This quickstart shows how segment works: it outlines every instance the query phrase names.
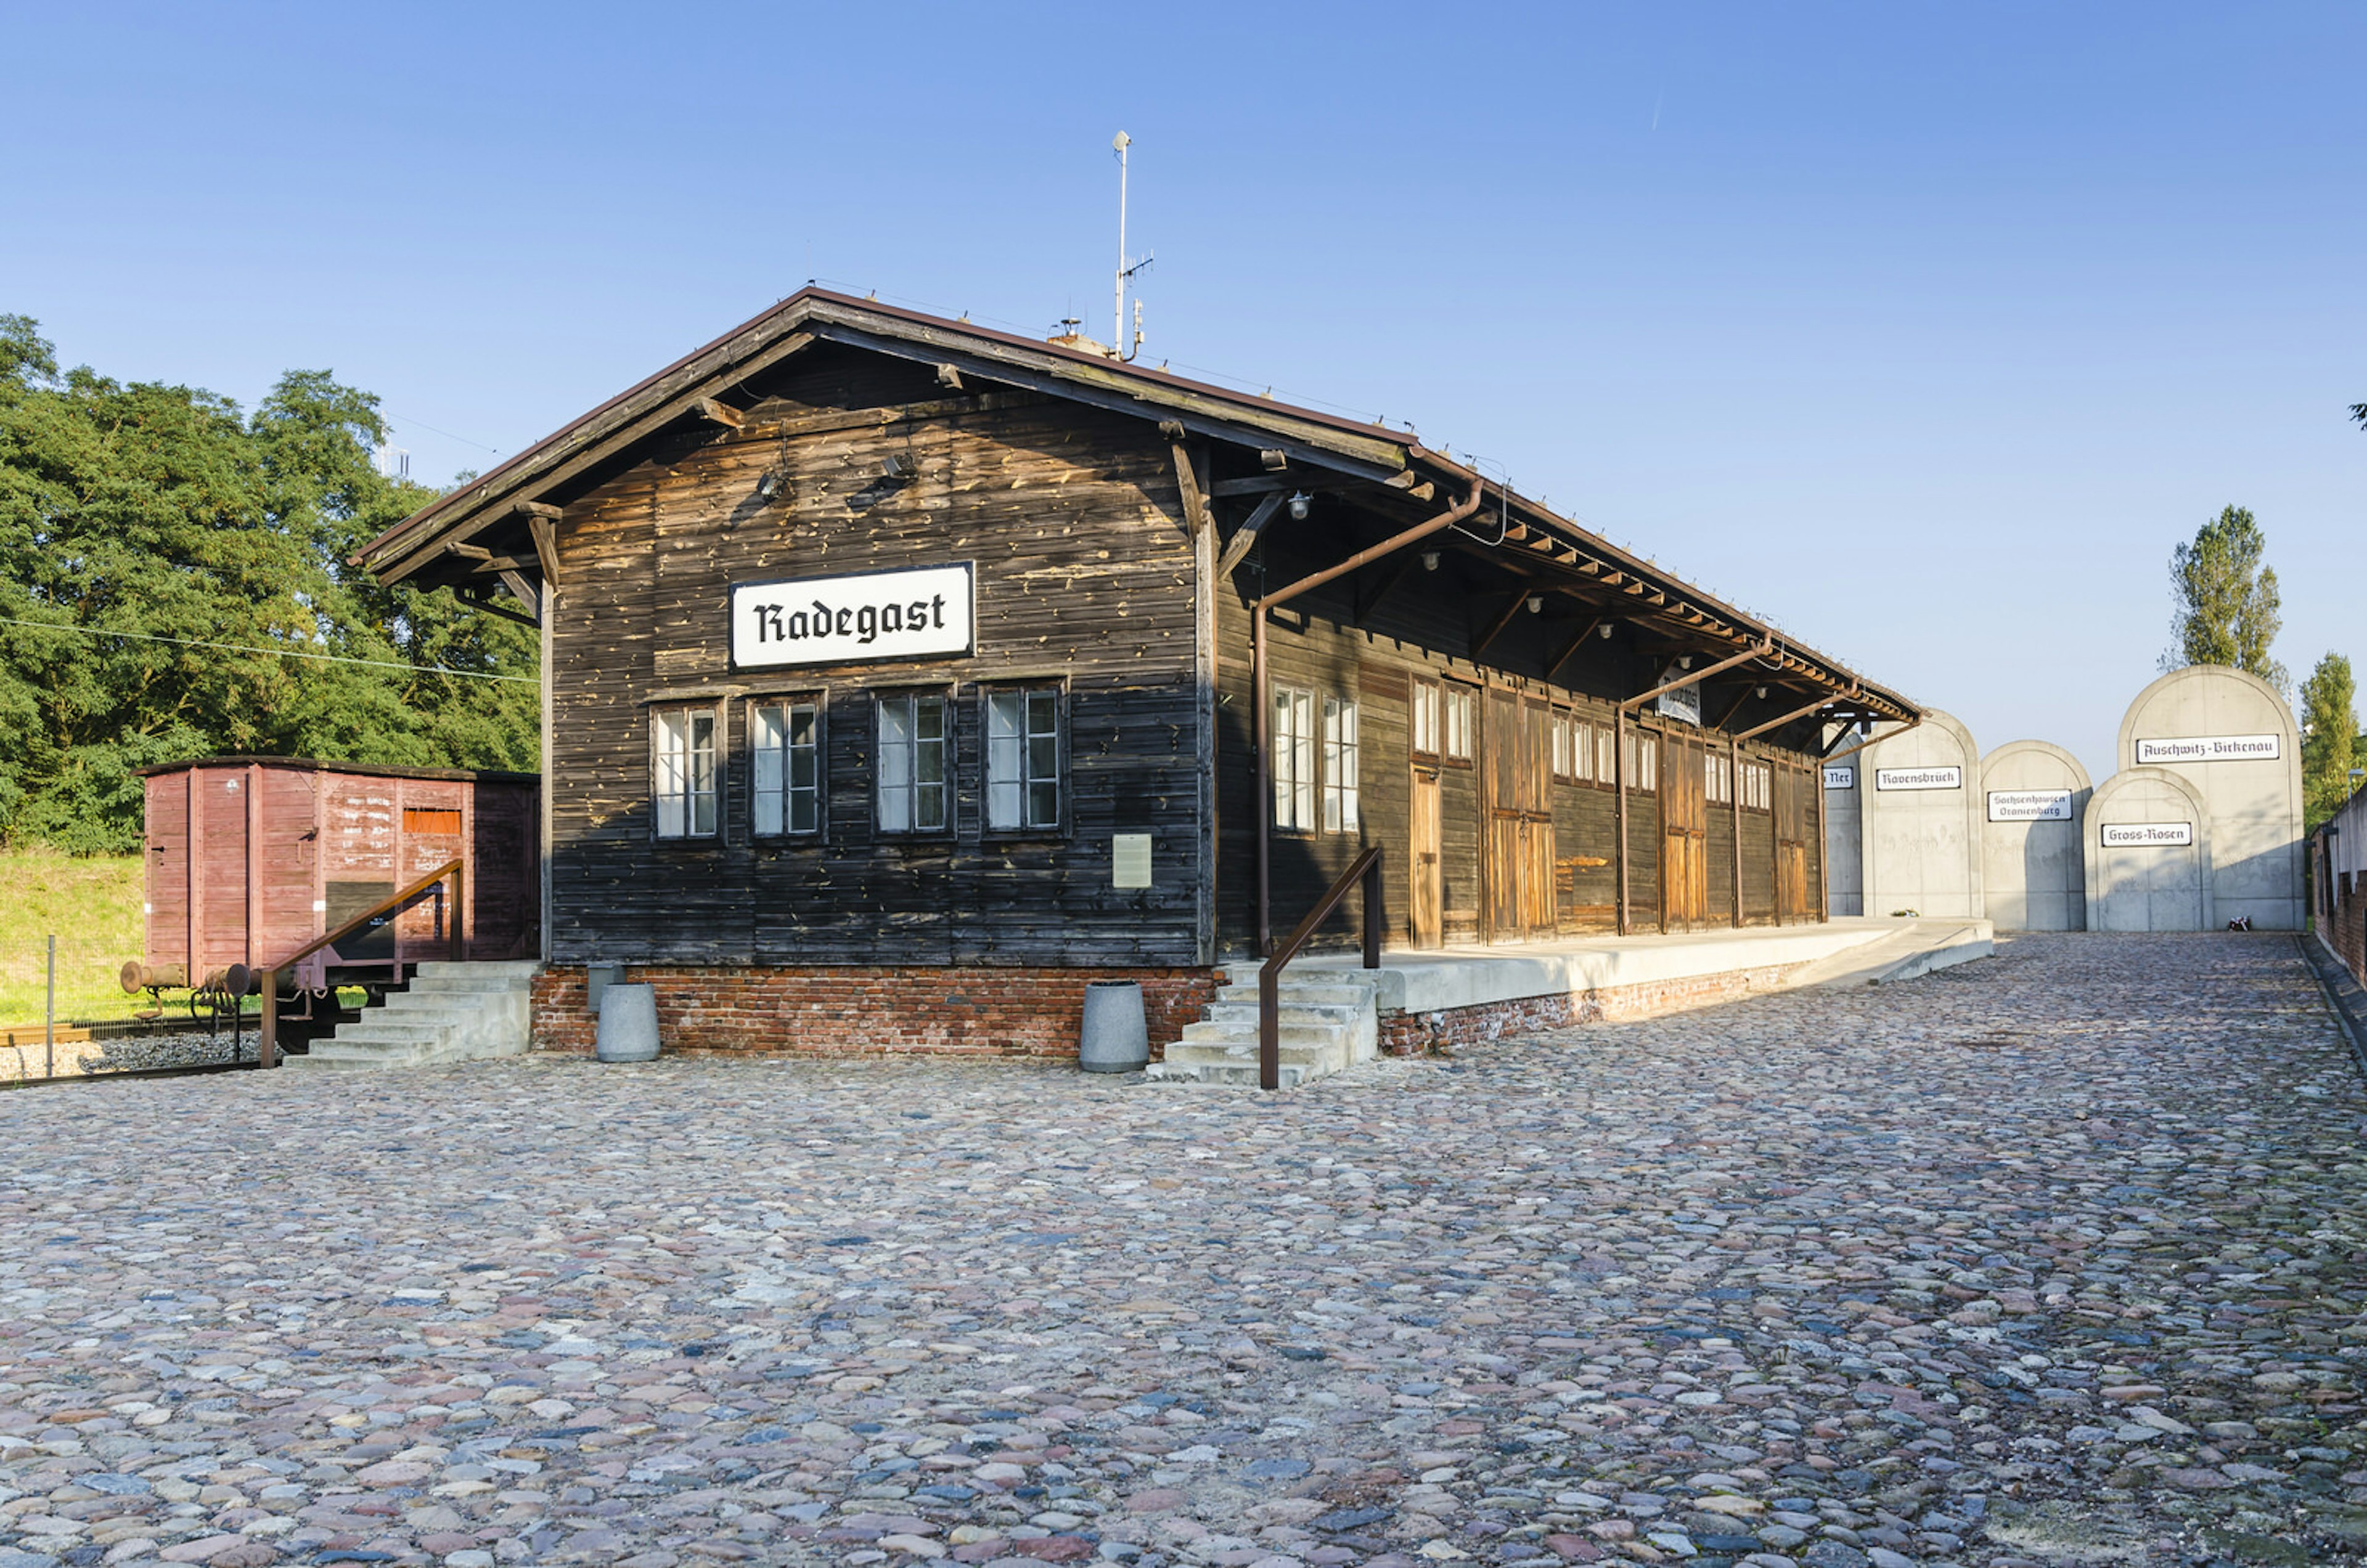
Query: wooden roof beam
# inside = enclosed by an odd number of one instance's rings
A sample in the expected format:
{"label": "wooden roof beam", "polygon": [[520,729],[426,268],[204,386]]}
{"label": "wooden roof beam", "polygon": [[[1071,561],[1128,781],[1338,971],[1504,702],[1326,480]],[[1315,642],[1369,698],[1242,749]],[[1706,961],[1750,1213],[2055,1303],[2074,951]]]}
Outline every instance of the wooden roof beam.
{"label": "wooden roof beam", "polygon": [[1285,501],[1285,495],[1280,490],[1267,493],[1227,542],[1217,564],[1216,574],[1219,581],[1228,578],[1257,543],[1263,531],[1279,512]]}
{"label": "wooden roof beam", "polygon": [[1472,643],[1468,657],[1475,660],[1510,626],[1535,593],[1535,590],[1523,587],[1481,635]]}
{"label": "wooden roof beam", "polygon": [[733,430],[738,430],[746,423],[743,412],[733,408],[712,397],[700,397],[694,401],[693,409],[701,418]]}

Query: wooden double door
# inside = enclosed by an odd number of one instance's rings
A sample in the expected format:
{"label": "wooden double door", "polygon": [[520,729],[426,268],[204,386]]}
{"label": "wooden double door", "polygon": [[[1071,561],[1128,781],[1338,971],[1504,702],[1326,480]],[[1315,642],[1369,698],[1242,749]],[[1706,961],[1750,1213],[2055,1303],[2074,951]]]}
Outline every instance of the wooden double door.
{"label": "wooden double door", "polygon": [[1509,691],[1488,691],[1482,731],[1482,808],[1486,825],[1486,940],[1494,942],[1553,936],[1557,928],[1554,898],[1555,832],[1551,807],[1550,708],[1544,703]]}
{"label": "wooden double door", "polygon": [[1662,737],[1658,782],[1662,840],[1659,880],[1663,930],[1686,931],[1704,926],[1710,921],[1706,785],[1706,749],[1701,734],[1672,724]]}

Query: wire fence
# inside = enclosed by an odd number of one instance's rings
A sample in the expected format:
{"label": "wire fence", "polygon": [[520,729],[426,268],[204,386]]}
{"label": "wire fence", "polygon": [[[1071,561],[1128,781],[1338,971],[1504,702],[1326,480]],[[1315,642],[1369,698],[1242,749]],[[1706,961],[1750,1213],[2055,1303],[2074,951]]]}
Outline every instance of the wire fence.
{"label": "wire fence", "polygon": [[92,1018],[68,1015],[89,1010],[85,988],[68,987],[84,1004],[61,1011],[56,935],[46,936],[40,956],[43,983],[42,1017],[36,1022],[0,1022],[0,1089],[105,1077],[212,1070],[255,1063],[255,1023],[251,1009],[232,1009],[197,991],[176,1000],[158,996],[131,1016]]}

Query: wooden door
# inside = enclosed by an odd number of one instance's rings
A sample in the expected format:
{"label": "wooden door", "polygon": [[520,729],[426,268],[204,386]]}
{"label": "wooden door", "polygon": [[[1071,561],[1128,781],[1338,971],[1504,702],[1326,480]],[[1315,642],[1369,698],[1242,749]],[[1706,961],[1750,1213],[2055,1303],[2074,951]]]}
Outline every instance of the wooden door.
{"label": "wooden door", "polygon": [[1410,894],[1412,943],[1417,948],[1435,948],[1443,944],[1444,902],[1442,855],[1443,820],[1439,769],[1416,765],[1412,771],[1410,799]]}
{"label": "wooden door", "polygon": [[1483,739],[1486,759],[1483,773],[1488,827],[1488,940],[1514,941],[1555,934],[1553,877],[1554,833],[1550,810],[1550,708],[1510,692],[1488,693]]}
{"label": "wooden door", "polygon": [[1662,739],[1659,780],[1662,830],[1661,888],[1664,930],[1692,930],[1705,923],[1708,917],[1708,867],[1704,750],[1701,736],[1673,726]]}
{"label": "wooden door", "polygon": [[1771,825],[1775,837],[1776,918],[1779,923],[1812,918],[1815,908],[1809,890],[1806,840],[1813,818],[1807,795],[1806,781],[1813,778],[1820,788],[1821,776],[1779,761],[1771,767]]}

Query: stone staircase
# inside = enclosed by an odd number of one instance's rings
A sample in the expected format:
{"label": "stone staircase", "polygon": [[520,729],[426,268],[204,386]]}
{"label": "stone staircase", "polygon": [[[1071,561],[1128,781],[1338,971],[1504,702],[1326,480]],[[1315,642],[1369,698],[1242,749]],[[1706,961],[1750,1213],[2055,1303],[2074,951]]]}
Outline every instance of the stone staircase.
{"label": "stone staircase", "polygon": [[[1286,1089],[1341,1071],[1377,1056],[1376,976],[1366,971],[1323,968],[1285,973],[1278,990],[1280,1084]],[[1259,1034],[1258,964],[1251,962],[1227,965],[1228,983],[1206,1010],[1206,1020],[1185,1026],[1183,1039],[1166,1049],[1163,1062],[1151,1064],[1145,1076],[1151,1080],[1257,1086],[1259,1082]]]}
{"label": "stone staircase", "polygon": [[308,1054],[286,1056],[286,1067],[318,1069],[377,1069],[430,1066],[525,1054],[530,1044],[532,978],[540,967],[537,962],[430,962],[418,964],[407,990],[389,994],[384,1001],[312,1043]]}

